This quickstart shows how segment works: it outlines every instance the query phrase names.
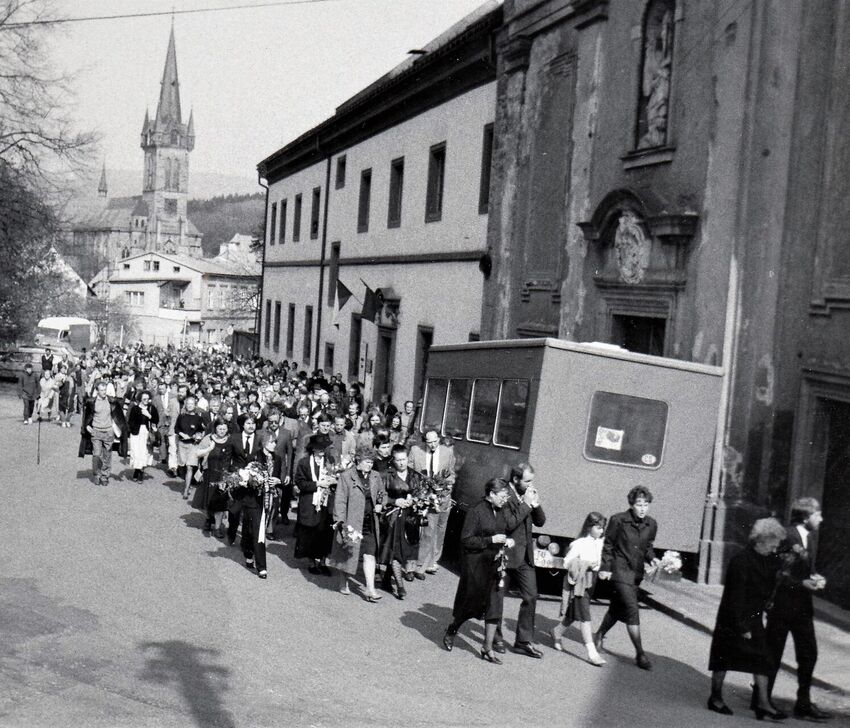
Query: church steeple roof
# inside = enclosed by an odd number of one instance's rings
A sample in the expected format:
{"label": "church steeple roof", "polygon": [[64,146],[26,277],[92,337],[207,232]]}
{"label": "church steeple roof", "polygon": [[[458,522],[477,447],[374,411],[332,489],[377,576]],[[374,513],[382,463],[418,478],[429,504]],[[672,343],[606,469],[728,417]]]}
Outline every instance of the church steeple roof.
{"label": "church steeple roof", "polygon": [[173,25],[170,34],[168,47],[161,85],[159,101],[156,113],[156,124],[160,127],[165,127],[174,124],[182,124],[175,43]]}
{"label": "church steeple roof", "polygon": [[146,134],[150,126],[149,109],[146,109],[145,117],[144,119],[142,133],[143,135]]}
{"label": "church steeple roof", "polygon": [[98,189],[99,196],[103,197],[107,196],[108,189],[107,188],[107,181],[106,176],[105,161],[103,164],[102,171],[99,184]]}

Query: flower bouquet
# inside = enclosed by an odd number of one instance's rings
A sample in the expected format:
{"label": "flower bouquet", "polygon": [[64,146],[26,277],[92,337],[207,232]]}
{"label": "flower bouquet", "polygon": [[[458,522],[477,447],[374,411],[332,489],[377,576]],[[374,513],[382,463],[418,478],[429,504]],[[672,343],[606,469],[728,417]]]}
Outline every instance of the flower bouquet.
{"label": "flower bouquet", "polygon": [[420,481],[411,493],[413,501],[412,510],[422,525],[426,525],[429,514],[440,512],[443,508],[445,499],[450,497],[452,485],[449,481],[449,471],[445,470],[432,476],[423,475]]}
{"label": "flower bouquet", "polygon": [[339,476],[345,469],[341,464],[333,463],[329,463],[329,467],[322,468],[322,471],[317,482],[317,490],[313,493],[312,503],[316,511],[326,508],[329,502],[330,493],[336,488]]}
{"label": "flower bouquet", "polygon": [[363,541],[363,534],[352,526],[350,525],[343,525],[341,521],[338,526],[343,542],[353,544],[357,544]]}
{"label": "flower bouquet", "polygon": [[680,552],[669,550],[664,552],[661,559],[657,562],[655,570],[652,576],[652,580],[659,578],[670,581],[679,581],[681,577],[682,562]]}

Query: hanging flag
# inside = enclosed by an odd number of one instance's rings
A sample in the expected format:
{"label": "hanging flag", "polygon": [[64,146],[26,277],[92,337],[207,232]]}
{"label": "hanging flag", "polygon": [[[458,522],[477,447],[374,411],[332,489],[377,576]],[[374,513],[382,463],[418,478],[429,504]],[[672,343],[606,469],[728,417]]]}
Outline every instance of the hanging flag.
{"label": "hanging flag", "polygon": [[366,286],[366,290],[364,300],[361,318],[374,323],[377,315],[381,308],[383,303],[380,289],[373,290]]}
{"label": "hanging flag", "polygon": [[341,310],[353,295],[351,291],[337,278],[332,325],[339,329],[339,315]]}

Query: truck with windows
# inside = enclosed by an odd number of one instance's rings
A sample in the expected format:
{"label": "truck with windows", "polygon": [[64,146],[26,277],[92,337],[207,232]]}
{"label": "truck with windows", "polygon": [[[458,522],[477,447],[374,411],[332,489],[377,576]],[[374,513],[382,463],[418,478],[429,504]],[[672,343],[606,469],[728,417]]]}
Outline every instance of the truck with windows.
{"label": "truck with windows", "polygon": [[576,537],[586,514],[596,510],[608,516],[627,509],[626,494],[635,484],[647,485],[655,496],[652,511],[660,526],[656,547],[694,554],[698,551],[705,502],[711,471],[723,372],[722,368],[630,352],[615,346],[549,338],[476,342],[430,348],[419,428],[423,432],[433,429],[453,441],[458,469],[446,551],[452,552],[464,512],[481,499],[485,482],[492,477],[507,477],[511,467],[524,461],[532,464],[548,521],[536,534],[535,564],[543,569],[561,569],[567,544]]}

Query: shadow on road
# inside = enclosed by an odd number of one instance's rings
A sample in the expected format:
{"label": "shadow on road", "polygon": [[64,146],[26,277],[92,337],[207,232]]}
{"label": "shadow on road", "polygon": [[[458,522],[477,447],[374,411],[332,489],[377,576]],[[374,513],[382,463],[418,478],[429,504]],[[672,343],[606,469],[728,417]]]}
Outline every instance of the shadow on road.
{"label": "shadow on road", "polygon": [[[446,629],[452,620],[452,607],[430,603],[425,603],[417,611],[406,611],[400,618],[401,624],[417,631],[429,641],[444,650],[442,641]],[[478,654],[484,635],[483,624],[470,620],[462,626],[454,643],[456,650],[463,649]]]}
{"label": "shadow on road", "polygon": [[228,689],[227,680],[230,674],[230,669],[216,663],[221,652],[211,649],[199,648],[179,639],[162,642],[147,642],[140,645],[142,651],[150,654],[140,677],[145,681],[159,685],[172,685],[180,692],[190,711],[196,725],[220,728],[235,728],[234,718],[224,706],[223,697]]}

